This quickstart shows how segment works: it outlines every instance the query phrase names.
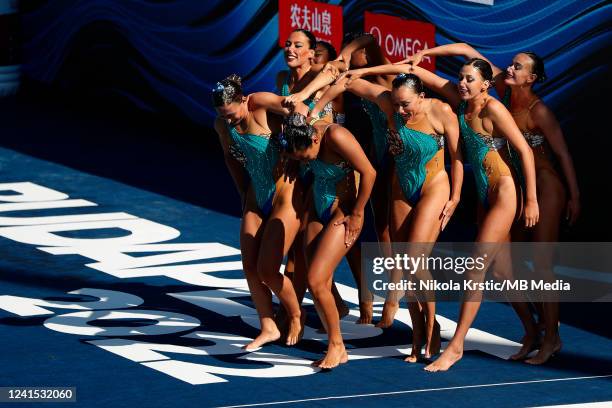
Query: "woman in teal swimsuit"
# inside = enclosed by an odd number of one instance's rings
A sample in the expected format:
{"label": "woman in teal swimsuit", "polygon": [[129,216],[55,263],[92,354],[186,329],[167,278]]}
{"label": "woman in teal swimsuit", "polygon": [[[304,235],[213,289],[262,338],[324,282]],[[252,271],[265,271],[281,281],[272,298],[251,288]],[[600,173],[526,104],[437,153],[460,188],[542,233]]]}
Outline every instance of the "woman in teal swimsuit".
{"label": "woman in teal swimsuit", "polygon": [[[348,360],[340,330],[339,317],[331,290],[331,284],[334,270],[355,242],[363,225],[364,208],[370,196],[375,179],[376,173],[354,136],[343,127],[315,118],[308,123],[303,115],[294,113],[286,117],[281,142],[286,153],[294,159],[308,162],[314,176],[311,205],[307,211],[307,222],[305,243],[308,262],[308,286],[317,306],[324,318],[329,340],[327,355],[313,364],[321,368],[330,369]],[[357,187],[356,174],[360,175]]]}
{"label": "woman in teal swimsuit", "polygon": [[[277,86],[280,95],[288,97],[294,93],[305,94],[301,100],[312,110],[320,96],[319,87],[309,92],[312,81],[316,78],[328,83],[337,77],[338,69],[344,66],[343,62],[335,61],[323,61],[313,64],[317,47],[316,39],[312,33],[306,30],[299,29],[292,32],[286,41],[284,51],[285,61],[289,70],[280,71],[277,77]],[[354,246],[346,257],[352,273],[359,288],[360,298],[360,317],[356,323],[371,323],[372,305],[371,300],[367,303],[361,302],[366,296],[361,289],[361,254],[359,246]],[[286,272],[293,276],[298,298],[302,300],[306,287],[306,270],[302,272],[303,254],[292,250],[292,255],[288,259]],[[318,117],[331,123],[344,116],[335,111],[333,106],[342,102],[335,100],[325,104],[318,114]],[[340,296],[335,284],[331,285],[341,318],[349,314],[349,309]],[[300,166],[300,180],[304,187],[304,196],[308,196],[308,172],[306,166]],[[295,245],[300,246],[301,234],[300,232]],[[292,107],[293,102],[284,104]]]}
{"label": "woman in teal swimsuit", "polygon": [[[519,207],[516,181],[511,171],[511,166],[506,147],[508,140],[519,154],[525,179],[526,189],[523,215],[525,227],[531,228],[538,222],[539,212],[536,191],[535,171],[533,153],[513,121],[511,115],[503,105],[488,94],[488,90],[493,81],[492,72],[489,63],[481,59],[472,59],[467,61],[461,69],[457,85],[422,68],[410,64],[390,65],[377,68],[377,72],[397,72],[414,73],[430,88],[446,97],[449,103],[457,112],[467,160],[472,166],[480,201],[484,209],[476,239],[476,243],[492,243],[497,244],[508,242],[511,228]],[[461,307],[458,325],[454,336],[441,356],[425,368],[429,371],[444,371],[448,369],[462,357],[465,337],[480,307],[480,301],[464,301]],[[525,326],[529,325],[526,305],[514,303],[515,308]],[[480,278],[495,256],[490,256],[486,267],[478,271]],[[476,258],[482,254],[475,253]]]}
{"label": "woman in teal swimsuit", "polygon": [[[572,159],[564,139],[562,131],[554,114],[538,97],[533,90],[533,85],[545,80],[544,63],[539,56],[531,52],[521,52],[514,56],[511,64],[504,71],[492,64],[492,68],[497,94],[502,96],[504,104],[510,112],[534,154],[536,171],[538,200],[542,214],[539,222],[530,234],[520,227],[513,232],[513,240],[530,240],[536,242],[556,242],[559,238],[559,228],[564,214],[570,226],[575,222],[580,212],[580,194],[576,175]],[[553,300],[536,305],[544,324],[544,336],[537,355],[525,361],[531,364],[541,364],[547,361],[551,355],[561,349],[561,342],[559,334],[559,318],[558,303]],[[421,52],[413,58],[417,64],[424,55],[451,56],[463,56],[467,58],[481,58],[487,60],[476,50],[466,43],[457,43],[437,47]],[[539,332],[523,342],[525,347],[512,358],[523,359],[538,343]],[[546,279],[554,279],[552,268],[552,260],[548,259],[537,269],[547,274]]]}
{"label": "woman in teal swimsuit", "polygon": [[218,83],[212,94],[213,102],[218,114],[215,125],[225,156],[225,161],[244,203],[240,242],[244,272],[260,319],[261,333],[245,349],[250,350],[257,349],[266,343],[278,340],[281,335],[275,323],[272,307],[271,289],[277,296],[290,317],[286,345],[293,345],[298,341],[303,325],[303,317],[291,280],[280,273],[280,266],[299,229],[300,223],[301,201],[295,199],[299,186],[284,177],[279,146],[273,135],[280,133],[281,119],[272,113],[289,114],[281,105],[282,97],[269,93],[259,93],[243,96],[241,80],[237,75],[233,75]]}
{"label": "woman in teal swimsuit", "polygon": [[[401,74],[393,80],[391,92],[382,86],[359,79],[359,77],[378,73],[378,66],[348,71],[346,75],[350,80],[340,79],[337,86],[343,86],[347,82],[347,89],[376,105],[386,120],[387,116],[393,121],[389,131],[389,151],[393,157],[395,166],[391,184],[391,237],[394,242],[413,242],[411,249],[417,250],[417,244],[434,243],[440,232],[445,227],[459,202],[463,176],[463,168],[459,146],[459,130],[456,116],[448,105],[436,99],[425,98],[423,85],[420,79],[412,74]],[[440,345],[440,329],[435,319],[435,302],[431,301],[431,295],[425,295],[426,301],[417,302],[409,298],[409,309],[413,326],[413,344],[412,353],[405,361],[416,362],[420,356],[422,338],[425,338],[425,357],[429,358],[439,353]],[[452,190],[444,164],[444,141],[446,137],[451,160]],[[415,257],[422,254],[421,247]]]}
{"label": "woman in teal swimsuit", "polygon": [[[391,242],[390,231],[390,189],[392,170],[392,161],[388,157],[386,141],[387,119],[386,115],[377,104],[365,98],[361,98],[360,105],[369,117],[372,129],[372,134],[367,136],[367,143],[370,147],[366,151],[378,174],[376,182],[370,200],[377,238],[385,252]],[[364,33],[349,33],[346,37],[344,47],[338,60],[353,69],[389,63],[379,46],[374,36]],[[334,101],[342,97],[345,90],[343,86],[333,86],[326,88],[335,78],[328,74],[322,72],[301,91],[291,96],[286,101],[302,101],[311,93],[326,90],[309,114],[314,116],[323,114],[330,101]],[[393,324],[395,314],[399,307],[399,291],[388,291],[384,305],[381,318],[376,327],[387,328]],[[390,90],[393,76],[389,75],[372,75],[367,78],[369,82],[376,84]],[[369,296],[361,304],[362,315],[369,316],[363,323],[369,323],[371,319],[372,302]],[[383,255],[390,256],[390,252]],[[337,67],[342,70],[342,66]]]}

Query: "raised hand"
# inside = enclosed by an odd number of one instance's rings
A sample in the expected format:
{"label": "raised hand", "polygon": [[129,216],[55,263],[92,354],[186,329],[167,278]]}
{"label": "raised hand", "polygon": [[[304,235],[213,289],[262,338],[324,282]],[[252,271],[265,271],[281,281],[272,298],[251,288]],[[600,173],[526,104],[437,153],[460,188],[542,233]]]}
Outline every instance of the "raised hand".
{"label": "raised hand", "polygon": [[423,58],[425,56],[424,51],[420,51],[416,53],[415,53],[411,56],[406,58],[403,60],[393,63],[394,65],[409,64],[415,66],[419,65]]}

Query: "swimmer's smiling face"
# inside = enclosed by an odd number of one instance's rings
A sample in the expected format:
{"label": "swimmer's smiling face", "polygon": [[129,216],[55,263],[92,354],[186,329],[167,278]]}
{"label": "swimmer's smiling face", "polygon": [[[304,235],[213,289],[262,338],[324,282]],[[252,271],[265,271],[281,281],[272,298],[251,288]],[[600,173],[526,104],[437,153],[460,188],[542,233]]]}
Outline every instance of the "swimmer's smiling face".
{"label": "swimmer's smiling face", "polygon": [[315,50],[310,48],[311,44],[309,39],[303,32],[295,31],[290,34],[285,43],[284,51],[284,55],[286,63],[289,68],[296,68],[308,63],[310,59],[314,59],[315,55]]}
{"label": "swimmer's smiling face", "polygon": [[514,57],[511,65],[507,67],[504,83],[509,86],[514,86],[531,85],[536,80],[537,76],[533,72],[533,60],[527,55],[523,53],[519,53]]}
{"label": "swimmer's smiling face", "polygon": [[462,100],[469,100],[481,94],[483,90],[489,88],[489,81],[485,81],[479,70],[472,65],[464,65],[461,69],[459,74],[457,88],[460,96]]}

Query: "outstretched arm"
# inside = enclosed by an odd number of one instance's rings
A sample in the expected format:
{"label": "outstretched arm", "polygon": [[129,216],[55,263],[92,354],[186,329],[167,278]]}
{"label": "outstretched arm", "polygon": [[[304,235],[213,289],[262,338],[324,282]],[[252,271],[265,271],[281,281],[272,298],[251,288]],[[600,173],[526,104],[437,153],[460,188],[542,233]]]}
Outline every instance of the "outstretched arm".
{"label": "outstretched arm", "polygon": [[287,106],[291,105],[296,102],[302,102],[321,89],[333,83],[338,77],[340,73],[340,69],[344,70],[344,64],[339,61],[333,61],[323,65],[312,65],[318,68],[311,68],[311,70],[319,70],[318,74],[300,91],[286,97],[284,103]]}
{"label": "outstretched arm", "polygon": [[349,82],[347,78],[344,78],[339,80],[325,92],[325,93],[319,100],[309,115],[315,117],[320,112],[327,103],[333,100],[339,95],[346,91],[348,91],[359,97],[367,99],[375,103],[382,104],[381,109],[392,109],[390,102],[381,97],[384,93],[388,93],[387,89],[380,85],[374,84],[364,80],[360,79]]}
{"label": "outstretched arm", "polygon": [[430,71],[420,67],[412,65],[407,65],[409,68],[411,73],[413,73],[419,77],[425,86],[433,90],[446,98],[448,102],[455,111],[461,102],[461,99],[457,90],[456,84],[431,72]]}
{"label": "outstretched arm", "polygon": [[294,111],[307,115],[308,109],[303,103],[299,102],[296,103],[294,108],[291,108],[283,106],[284,97],[268,92],[256,92],[248,96],[248,102],[249,110],[253,111],[259,109],[263,109],[267,111],[285,116]]}
{"label": "outstretched arm", "polygon": [[397,75],[403,73],[413,73],[419,77],[426,86],[446,97],[448,101],[453,107],[457,107],[461,101],[456,88],[455,84],[423,68],[409,64],[388,64],[353,70],[348,71],[340,76],[340,80],[345,77],[349,78],[349,84],[358,78],[368,75]]}
{"label": "outstretched arm", "polygon": [[494,131],[507,139],[521,157],[522,170],[525,178],[526,189],[525,206],[525,227],[533,227],[539,220],[539,211],[537,199],[535,168],[533,153],[517,126],[511,115],[501,102],[491,98],[486,108],[489,115],[493,123]]}
{"label": "outstretched arm", "polygon": [[573,162],[566,143],[560,126],[554,114],[545,104],[540,102],[534,106],[531,112],[532,119],[538,128],[541,129],[544,135],[560,164],[566,180],[570,196],[566,211],[566,216],[571,226],[576,220],[580,212],[580,194],[577,179]]}
{"label": "outstretched arm", "polygon": [[[390,64],[390,62],[383,52],[374,36],[366,32],[365,34],[357,38],[343,48],[338,59],[344,61],[346,64],[346,69],[350,68],[350,63],[353,52],[354,52],[360,49],[364,49],[367,57],[368,64],[372,66]],[[389,84],[392,79],[391,77],[381,78]]]}
{"label": "outstretched arm", "polygon": [[414,65],[418,65],[425,56],[462,56],[467,59],[478,58],[485,60],[490,64],[493,72],[493,76],[496,80],[495,82],[496,90],[501,98],[505,90],[505,85],[503,81],[504,71],[495,65],[478,51],[467,43],[455,43],[453,44],[447,44],[428,49],[422,50],[402,62],[411,63]]}
{"label": "outstretched arm", "polygon": [[378,105],[383,112],[389,116],[392,116],[394,111],[390,97],[390,93],[388,89],[381,85],[372,83],[362,79],[356,79],[347,82],[347,90],[359,97],[370,100]]}
{"label": "outstretched arm", "polygon": [[330,130],[328,141],[332,149],[339,155],[349,162],[352,168],[357,171],[360,175],[359,187],[357,197],[351,214],[335,224],[337,225],[346,224],[345,245],[348,246],[356,239],[363,225],[365,208],[370,196],[376,177],[376,172],[371,164],[362,148],[352,134],[346,129],[340,126],[335,126]]}

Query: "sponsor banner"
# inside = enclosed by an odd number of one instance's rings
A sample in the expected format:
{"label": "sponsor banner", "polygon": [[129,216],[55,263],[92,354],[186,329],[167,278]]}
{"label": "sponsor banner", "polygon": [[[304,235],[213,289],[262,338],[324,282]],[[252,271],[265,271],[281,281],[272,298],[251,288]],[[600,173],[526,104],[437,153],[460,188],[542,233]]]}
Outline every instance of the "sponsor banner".
{"label": "sponsor banner", "polygon": [[[435,25],[428,23],[419,21],[407,20],[397,17],[380,14],[365,12],[364,21],[365,31],[372,34],[376,37],[383,52],[391,62],[396,62],[406,58],[421,50],[431,48],[435,46]],[[435,57],[426,57],[419,65],[431,71],[435,71]]]}
{"label": "sponsor banner", "polygon": [[312,1],[300,0],[279,0],[279,45],[283,47],[287,38],[292,31],[296,29],[304,29],[312,32],[318,40],[330,42],[339,52],[342,46],[343,30],[343,24],[342,7]]}

